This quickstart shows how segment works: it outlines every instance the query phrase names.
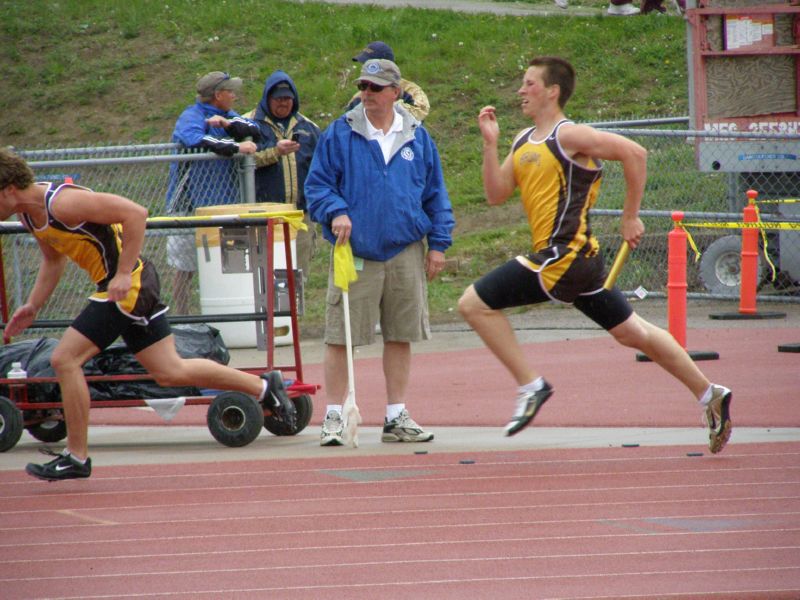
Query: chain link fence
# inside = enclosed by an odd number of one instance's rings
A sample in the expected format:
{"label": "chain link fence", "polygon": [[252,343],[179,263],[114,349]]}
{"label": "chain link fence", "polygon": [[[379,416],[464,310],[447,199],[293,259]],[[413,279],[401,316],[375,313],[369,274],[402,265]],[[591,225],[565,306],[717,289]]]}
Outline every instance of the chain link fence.
{"label": "chain link fence", "polygon": [[[743,209],[748,201],[746,192],[751,189],[758,192],[756,203],[763,225],[761,240],[762,252],[759,261],[759,301],[800,302],[800,175],[797,169],[800,159],[800,133],[771,135],[748,133],[728,133],[640,127],[651,123],[646,120],[623,123],[599,123],[596,127],[624,135],[638,142],[648,150],[648,178],[641,214],[647,230],[644,241],[631,258],[616,284],[630,293],[640,287],[658,295],[666,293],[667,261],[667,235],[673,227],[672,212],[678,210],[685,212],[685,225],[700,254],[696,262],[691,248],[687,274],[690,296],[710,298],[729,298],[739,296],[741,232],[735,225],[743,221]],[[607,163],[599,205],[593,212],[593,226],[607,252],[616,251],[620,210],[624,201],[625,184],[620,163]],[[659,125],[680,125],[680,120],[660,120]]]}
{"label": "chain link fence", "polygon": [[[759,301],[800,302],[800,172],[785,169],[785,165],[797,165],[800,135],[726,134],[677,129],[688,120],[677,118],[592,124],[627,136],[649,149],[648,177],[642,214],[648,233],[617,281],[620,288],[630,293],[640,288],[655,296],[666,293],[667,263],[667,234],[672,228],[671,211],[685,211],[687,227],[702,256],[697,262],[689,258],[688,277],[690,297],[738,297],[740,231],[729,224],[741,222],[748,188],[757,190],[761,218],[769,228],[763,230],[767,261],[761,256]],[[168,206],[168,201],[190,189],[195,205],[254,201],[252,157],[223,158],[211,153],[182,151],[174,143],[58,149],[17,150],[34,169],[37,179],[62,183],[68,176],[76,184],[129,197],[145,206],[152,217],[167,214],[169,208],[181,213],[180,207]],[[1,236],[9,313],[25,301],[38,272],[39,254],[35,241],[29,235],[9,234]],[[625,183],[619,163],[609,162],[606,169],[600,203],[592,212],[592,226],[606,252],[613,253],[619,245],[619,218],[624,200]],[[70,263],[66,275],[38,319],[45,320],[72,319],[93,289],[87,278]],[[148,229],[143,254],[153,261],[161,274],[164,302],[177,307],[171,266],[167,263],[167,236],[184,235],[190,243],[194,240],[194,229]],[[186,309],[176,315],[200,315],[196,276]],[[698,168],[698,147],[701,142],[708,158],[709,169]],[[692,228],[691,223],[720,224],[712,227]]]}

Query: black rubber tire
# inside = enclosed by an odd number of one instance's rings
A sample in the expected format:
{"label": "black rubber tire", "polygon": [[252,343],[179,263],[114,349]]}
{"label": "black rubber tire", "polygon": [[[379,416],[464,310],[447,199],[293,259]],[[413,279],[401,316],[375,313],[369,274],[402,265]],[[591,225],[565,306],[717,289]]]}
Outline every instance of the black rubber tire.
{"label": "black rubber tire", "polygon": [[[741,236],[735,235],[721,237],[714,241],[702,254],[699,267],[699,277],[706,289],[711,293],[732,296],[739,296],[741,281]],[[759,285],[763,282],[765,274],[765,267],[764,262],[759,255],[757,279]]]}
{"label": "black rubber tire", "polygon": [[305,394],[291,399],[296,409],[296,424],[294,428],[289,428],[281,421],[271,416],[264,416],[263,423],[265,429],[277,436],[288,436],[295,435],[303,430],[309,423],[311,419],[313,411],[313,404],[310,396]]}
{"label": "black rubber tire", "polygon": [[0,396],[0,452],[4,452],[14,447],[20,439],[23,431],[23,417],[22,413],[12,401],[6,397]]}
{"label": "black rubber tire", "polygon": [[[33,425],[29,426],[25,428],[31,436],[40,441],[47,443],[57,443],[67,437],[67,428],[64,420],[62,411],[58,409],[54,409],[46,412],[56,412],[62,415],[62,418],[57,418]],[[41,415],[41,411],[25,411],[23,419],[27,420],[34,417],[39,418],[47,415]]]}
{"label": "black rubber tire", "polygon": [[256,400],[244,393],[228,391],[218,394],[211,403],[207,413],[207,425],[213,437],[222,444],[229,447],[240,447],[248,445],[258,437],[263,420],[263,410]]}

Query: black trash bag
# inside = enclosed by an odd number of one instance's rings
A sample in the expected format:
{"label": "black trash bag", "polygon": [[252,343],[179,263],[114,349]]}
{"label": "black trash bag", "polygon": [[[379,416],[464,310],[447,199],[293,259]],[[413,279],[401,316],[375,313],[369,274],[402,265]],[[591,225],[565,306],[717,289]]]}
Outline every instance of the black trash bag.
{"label": "black trash bag", "polygon": [[176,348],[179,355],[184,358],[195,358],[200,357],[209,359],[224,365],[228,365],[230,361],[230,354],[218,329],[205,324],[183,324],[172,326],[172,331],[175,338]]}
{"label": "black trash bag", "polygon": [[[55,373],[49,360],[59,340],[51,338],[37,338],[0,346],[0,374],[6,376],[13,362],[20,362],[28,377],[54,377]],[[206,358],[227,366],[230,355],[218,330],[204,324],[176,325],[172,327],[178,354],[184,358]],[[165,388],[150,380],[137,381],[94,381],[89,383],[91,400],[146,399],[201,395],[200,389],[192,386]],[[145,370],[122,342],[111,346],[87,362],[83,367],[84,375],[104,375],[145,374]],[[27,384],[28,400],[34,402],[60,402],[60,392],[57,383]],[[8,397],[8,386],[0,384],[0,394]]]}
{"label": "black trash bag", "polygon": [[[172,329],[178,354],[184,358],[206,358],[222,364],[228,364],[230,357],[218,330],[204,324],[174,325]],[[90,382],[91,399],[100,400],[129,399],[151,399],[184,396],[197,396],[202,394],[198,387],[190,386],[165,388],[149,380],[138,381],[116,381]],[[94,358],[94,364],[105,375],[132,374],[146,374],[145,370],[122,342],[111,346]]]}

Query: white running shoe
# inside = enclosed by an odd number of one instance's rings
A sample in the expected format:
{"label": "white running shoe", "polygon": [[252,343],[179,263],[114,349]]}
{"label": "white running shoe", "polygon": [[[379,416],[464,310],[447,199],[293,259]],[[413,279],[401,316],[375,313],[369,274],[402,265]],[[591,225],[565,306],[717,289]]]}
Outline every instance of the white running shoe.
{"label": "white running shoe", "polygon": [[610,4],[607,10],[607,14],[613,16],[629,16],[636,15],[640,13],[640,9],[636,7],[629,3],[618,5]]}
{"label": "white running shoe", "polygon": [[320,437],[320,446],[338,446],[343,445],[342,435],[344,426],[341,414],[331,409],[327,414],[323,422]]}
{"label": "white running shoe", "polygon": [[732,429],[732,423],[730,419],[730,403],[732,399],[732,393],[729,389],[719,385],[713,385],[712,392],[712,398],[706,406],[704,416],[709,432],[709,448],[712,453],[718,453],[724,448],[730,437]]}
{"label": "white running shoe", "polygon": [[545,381],[542,389],[532,392],[519,393],[516,399],[516,408],[513,416],[505,427],[505,435],[510,436],[514,435],[530,424],[542,406],[553,393],[553,388]]}
{"label": "white running shoe", "polygon": [[434,438],[434,434],[423,430],[410,416],[407,410],[403,409],[398,417],[389,421],[385,420],[382,436],[382,442],[426,442],[430,441]]}

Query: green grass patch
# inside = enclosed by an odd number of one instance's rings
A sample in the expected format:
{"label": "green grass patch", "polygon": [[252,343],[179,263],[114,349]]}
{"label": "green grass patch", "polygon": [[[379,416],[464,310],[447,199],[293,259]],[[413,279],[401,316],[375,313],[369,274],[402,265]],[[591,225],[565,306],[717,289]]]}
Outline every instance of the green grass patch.
{"label": "green grass patch", "polygon": [[[483,105],[497,106],[503,146],[508,147],[515,133],[529,124],[520,114],[516,92],[532,55],[559,53],[574,62],[579,84],[567,110],[572,119],[585,122],[688,114],[684,20],[673,14],[626,19],[597,16],[579,17],[554,9],[552,0],[527,0],[556,16],[499,16],[404,8],[390,9],[275,0],[80,0],[0,0],[0,58],[4,66],[0,144],[26,149],[169,141],[178,114],[194,100],[194,82],[207,71],[222,70],[245,79],[244,91],[235,108],[244,113],[257,105],[265,78],[275,69],[287,70],[299,85],[301,111],[323,128],[340,115],[352,94],[358,70],[351,59],[369,40],[381,39],[392,45],[404,76],[424,87],[433,107],[425,124],[437,142],[458,224],[456,241],[447,256],[458,260],[458,270],[430,284],[431,312],[439,320],[455,314],[456,301],[465,286],[489,268],[530,247],[525,217],[518,208],[486,208],[481,181],[481,142],[475,118]],[[641,140],[651,151],[651,169],[645,208],[672,208],[690,203],[692,211],[715,203],[725,178],[696,177],[692,146]],[[327,242],[321,242],[306,290],[306,323],[321,324],[328,262]],[[623,189],[620,171],[611,164],[600,197],[600,208],[621,208]],[[593,0],[570,0],[570,7],[589,8],[601,16],[608,2]]]}

